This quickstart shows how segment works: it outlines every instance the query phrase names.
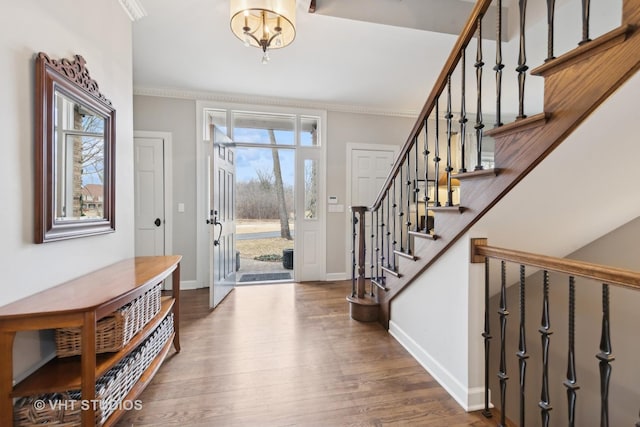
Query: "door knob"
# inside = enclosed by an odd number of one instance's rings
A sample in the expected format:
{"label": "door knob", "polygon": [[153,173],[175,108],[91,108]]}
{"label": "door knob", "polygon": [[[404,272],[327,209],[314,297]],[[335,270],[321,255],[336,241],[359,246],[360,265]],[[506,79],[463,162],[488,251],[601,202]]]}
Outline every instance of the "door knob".
{"label": "door knob", "polygon": [[159,227],[160,226],[162,222],[161,222],[160,218],[156,218],[154,222],[155,225]]}

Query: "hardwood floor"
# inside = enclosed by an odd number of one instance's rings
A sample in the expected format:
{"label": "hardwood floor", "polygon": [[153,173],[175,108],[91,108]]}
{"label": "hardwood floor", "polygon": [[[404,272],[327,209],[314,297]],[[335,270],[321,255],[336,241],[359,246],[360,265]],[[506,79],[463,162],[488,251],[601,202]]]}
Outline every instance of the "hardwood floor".
{"label": "hardwood floor", "polygon": [[183,291],[181,295],[181,354],[171,354],[141,397],[142,409],[127,412],[117,426],[297,426],[494,426],[478,413],[465,413],[414,359],[377,323],[360,323],[349,319],[346,298],[350,286],[348,282],[239,286],[211,313],[208,308],[207,290]]}

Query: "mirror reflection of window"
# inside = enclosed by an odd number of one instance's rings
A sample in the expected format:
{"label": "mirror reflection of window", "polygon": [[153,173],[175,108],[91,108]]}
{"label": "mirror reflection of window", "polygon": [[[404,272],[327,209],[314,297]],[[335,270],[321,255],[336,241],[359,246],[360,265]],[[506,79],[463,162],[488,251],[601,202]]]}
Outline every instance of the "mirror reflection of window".
{"label": "mirror reflection of window", "polygon": [[98,114],[80,105],[60,92],[56,92],[56,108],[55,138],[57,175],[60,179],[55,184],[56,218],[70,220],[104,218],[103,202],[104,172],[104,157],[105,119]]}

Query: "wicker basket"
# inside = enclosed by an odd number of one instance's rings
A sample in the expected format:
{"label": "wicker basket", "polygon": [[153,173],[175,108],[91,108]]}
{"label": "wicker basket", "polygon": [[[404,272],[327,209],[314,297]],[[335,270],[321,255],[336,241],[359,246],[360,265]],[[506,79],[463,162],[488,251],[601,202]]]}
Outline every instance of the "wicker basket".
{"label": "wicker basket", "polygon": [[[54,393],[28,397],[19,399],[14,406],[14,426],[31,426],[42,425],[62,427],[70,427],[79,425],[81,409],[79,403],[77,406],[70,402],[70,398],[68,394]],[[41,401],[45,403],[44,406],[36,405],[35,401]],[[57,405],[53,402],[65,402],[65,405]]]}
{"label": "wicker basket", "polygon": [[[96,399],[100,403],[95,405],[96,409],[96,425],[100,426],[121,406],[124,399],[167,342],[174,330],[173,325],[173,313],[169,313],[163,321],[149,337],[129,355],[121,360],[96,381]],[[14,427],[33,427],[43,425],[61,427],[79,426],[81,422],[81,390],[75,390],[65,393],[46,394],[21,398],[14,404]],[[40,410],[36,410],[34,403],[39,400],[44,401],[46,405]]]}
{"label": "wicker basket", "polygon": [[[114,352],[118,351],[160,311],[161,301],[161,283],[113,313],[97,322],[96,329],[96,353]],[[67,357],[81,354],[81,328],[75,327],[73,328],[62,328],[56,329],[55,337],[58,357]]]}

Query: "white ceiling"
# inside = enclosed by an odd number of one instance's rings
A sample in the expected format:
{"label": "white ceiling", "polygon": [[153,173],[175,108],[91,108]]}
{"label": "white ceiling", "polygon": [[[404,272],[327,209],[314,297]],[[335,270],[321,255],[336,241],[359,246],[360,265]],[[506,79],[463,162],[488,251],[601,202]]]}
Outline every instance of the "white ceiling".
{"label": "white ceiling", "polygon": [[[319,0],[316,13],[308,14],[309,0],[297,0],[297,37],[291,46],[270,52],[271,60],[267,65],[261,64],[261,51],[256,48],[246,48],[229,30],[229,5],[227,0],[138,0],[148,15],[133,23],[134,55],[134,87],[137,93],[192,92],[257,100],[275,97],[308,105],[330,105],[372,111],[413,114],[420,110],[457,36],[441,32],[410,28],[423,25],[424,5],[430,4],[428,21],[439,24],[438,31],[446,31],[440,24],[446,20],[455,27],[456,23],[446,5],[472,8],[468,0],[366,0],[360,17],[354,15],[354,8],[345,5],[364,0]],[[393,25],[380,24],[381,17],[387,16]]]}

